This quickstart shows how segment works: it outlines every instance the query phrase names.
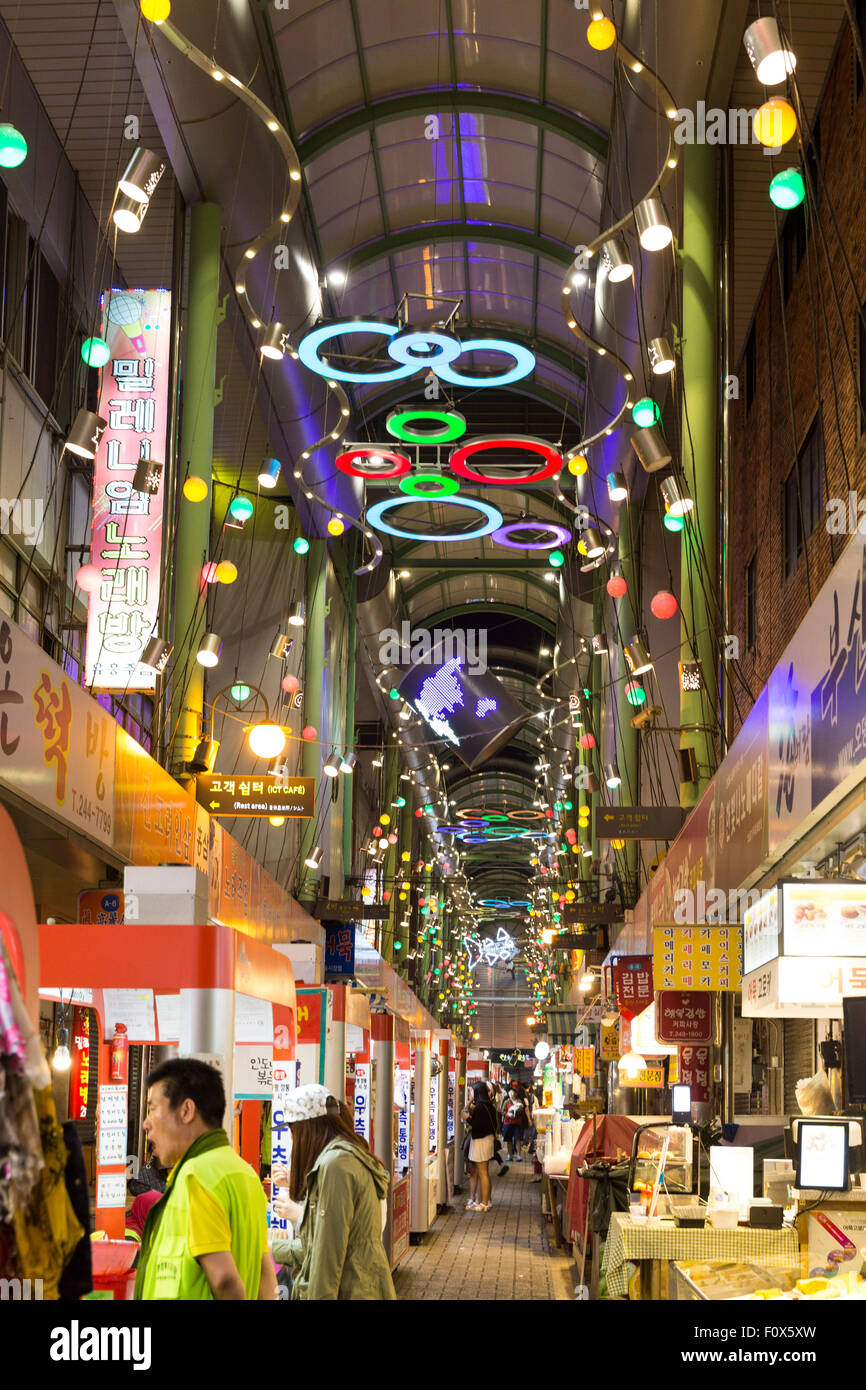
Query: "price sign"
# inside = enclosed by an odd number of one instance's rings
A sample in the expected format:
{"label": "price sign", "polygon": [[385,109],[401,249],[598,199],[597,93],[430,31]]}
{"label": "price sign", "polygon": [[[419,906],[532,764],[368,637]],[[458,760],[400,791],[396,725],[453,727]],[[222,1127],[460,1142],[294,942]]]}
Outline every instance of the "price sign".
{"label": "price sign", "polygon": [[99,1085],[99,1126],[111,1129],[126,1129],[128,1124],[128,1092],[126,1086]]}

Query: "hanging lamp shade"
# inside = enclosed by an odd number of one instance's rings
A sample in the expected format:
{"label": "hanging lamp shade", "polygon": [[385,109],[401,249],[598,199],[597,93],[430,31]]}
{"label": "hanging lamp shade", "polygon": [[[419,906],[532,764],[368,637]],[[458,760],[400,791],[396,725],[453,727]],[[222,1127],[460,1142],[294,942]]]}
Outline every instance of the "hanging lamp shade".
{"label": "hanging lamp shade", "polygon": [[660,590],[653,597],[649,606],[654,616],[661,620],[666,620],[672,618],[678,610],[677,600],[673,593],[668,590]]}
{"label": "hanging lamp shade", "polygon": [[673,516],[684,517],[687,512],[693,509],[694,505],[693,499],[683,492],[674,476],[669,476],[660,483],[660,490],[667,512]]}
{"label": "hanging lamp shade", "polygon": [[158,674],[164,670],[173,651],[173,644],[155,634],[149,640],[140,658],[140,663]]}
{"label": "hanging lamp shade", "polygon": [[609,596],[613,598],[618,598],[624,596],[627,591],[627,582],[621,573],[612,573],[606,583],[606,590]]}
{"label": "hanging lamp shade", "polygon": [[100,569],[91,563],[81,565],[76,574],[76,586],[85,592],[94,593],[101,587],[103,577]]}
{"label": "hanging lamp shade", "polygon": [[666,375],[674,370],[676,364],[674,355],[667,337],[657,337],[650,340],[648,347],[648,358],[653,374],[657,376]]}
{"label": "hanging lamp shade", "polygon": [[656,252],[664,249],[671,243],[673,236],[663,205],[659,197],[654,195],[644,199],[634,210],[635,221],[641,246],[647,251]]}
{"label": "hanging lamp shade", "polygon": [[138,232],[146,214],[149,204],[148,199],[142,200],[130,198],[127,194],[119,193],[116,199],[113,215],[113,221],[120,231],[133,234]]}
{"label": "hanging lamp shade", "polygon": [[759,83],[764,86],[776,86],[795,70],[797,62],[796,54],[782,41],[777,21],[770,17],[762,17],[750,24],[744,33],[743,42]]}
{"label": "hanging lamp shade", "polygon": [[652,669],[653,663],[650,655],[643,641],[639,637],[635,637],[624,647],[624,653],[630,672],[633,676],[638,676]]}
{"label": "hanging lamp shade", "polygon": [[270,458],[265,459],[259,471],[257,479],[259,486],[271,490],[276,488],[279,482],[281,469],[280,462],[277,458]]}
{"label": "hanging lamp shade", "polygon": [[218,664],[223,646],[222,640],[216,633],[206,633],[202,640],[196,655],[196,659],[201,666],[208,667],[214,667]]}
{"label": "hanging lamp shade", "polygon": [[609,280],[614,283],[622,282],[632,277],[634,273],[634,267],[623,237],[616,237],[604,243],[602,252]]}
{"label": "hanging lamp shade", "polygon": [[80,457],[95,459],[102,436],[109,424],[106,420],[94,413],[82,409],[78,412],[65,444],[66,449]]}
{"label": "hanging lamp shade", "polygon": [[628,489],[624,474],[618,471],[608,473],[607,478],[608,493],[610,501],[615,502],[626,500],[628,496]]}
{"label": "hanging lamp shade", "polygon": [[81,357],[85,364],[96,369],[103,367],[110,360],[111,350],[107,342],[96,336],[85,339],[81,346]]}
{"label": "hanging lamp shade", "polygon": [[277,758],[284,752],[287,741],[286,733],[280,726],[269,721],[265,721],[253,726],[249,731],[247,740],[251,750],[257,757],[272,759]]}
{"label": "hanging lamp shade", "polygon": [[166,158],[140,146],[134,152],[118,182],[118,187],[122,194],[136,203],[147,203],[160,180],[166,167]]}
{"label": "hanging lamp shade", "polygon": [[282,360],[285,354],[287,342],[287,331],[283,323],[275,322],[268,326],[263,340],[260,346],[260,354],[269,360]]}
{"label": "hanging lamp shade", "polygon": [[650,473],[660,470],[671,463],[671,453],[658,426],[652,426],[637,430],[631,437],[631,444],[645,472]]}
{"label": "hanging lamp shade", "polygon": [[585,548],[585,552],[588,559],[593,560],[602,557],[606,552],[607,547],[603,538],[597,528],[593,527],[587,527],[583,534],[583,540]]}

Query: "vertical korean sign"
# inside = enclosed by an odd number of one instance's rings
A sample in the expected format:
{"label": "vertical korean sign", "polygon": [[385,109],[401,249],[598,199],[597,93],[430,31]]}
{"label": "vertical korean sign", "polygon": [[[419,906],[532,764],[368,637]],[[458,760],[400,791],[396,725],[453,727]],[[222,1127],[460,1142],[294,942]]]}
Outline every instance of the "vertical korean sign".
{"label": "vertical korean sign", "polygon": [[[171,298],[169,290],[104,291],[102,298],[103,334],[112,354],[102,373],[97,413],[108,421],[94,464],[91,559],[102,574],[102,584],[89,600],[86,654],[86,684],[101,690],[154,690],[157,675],[139,663],[142,652],[157,624],[163,533],[163,495],[160,476],[166,448]],[[132,486],[140,463],[143,467],[143,492]]]}

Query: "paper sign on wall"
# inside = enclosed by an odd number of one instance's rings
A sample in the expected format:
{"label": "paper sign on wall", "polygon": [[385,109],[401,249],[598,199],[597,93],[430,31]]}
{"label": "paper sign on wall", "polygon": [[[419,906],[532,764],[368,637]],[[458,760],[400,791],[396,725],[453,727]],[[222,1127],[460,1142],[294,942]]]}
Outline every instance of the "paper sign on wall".
{"label": "paper sign on wall", "polygon": [[157,1039],[153,990],[121,989],[105,989],[103,993],[105,1012],[105,1025],[106,1037],[110,1038],[113,1034],[116,1023],[124,1023],[129,1041],[135,1043],[155,1043]]}
{"label": "paper sign on wall", "polygon": [[97,1209],[119,1208],[126,1207],[127,1185],[126,1172],[120,1173],[97,1173],[96,1190],[96,1205]]}
{"label": "paper sign on wall", "polygon": [[99,1085],[99,1125],[108,1128],[121,1128],[125,1130],[128,1125],[128,1091],[126,1085]]}
{"label": "paper sign on wall", "polygon": [[122,1164],[126,1162],[127,1128],[107,1128],[100,1125],[98,1131],[98,1151],[97,1162],[99,1166],[110,1166]]}
{"label": "paper sign on wall", "polygon": [[237,1099],[271,1099],[273,1088],[273,1046],[258,1044],[240,1044],[235,1046],[235,1061],[234,1094]]}

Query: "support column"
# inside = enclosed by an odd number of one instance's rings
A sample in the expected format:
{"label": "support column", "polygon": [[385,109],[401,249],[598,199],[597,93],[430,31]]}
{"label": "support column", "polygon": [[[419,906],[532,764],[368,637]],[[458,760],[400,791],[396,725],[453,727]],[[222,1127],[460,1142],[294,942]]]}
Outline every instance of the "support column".
{"label": "support column", "polygon": [[169,749],[169,766],[179,766],[190,760],[199,741],[204,703],[204,670],[195,659],[199,644],[206,630],[201,570],[209,555],[217,328],[221,315],[219,305],[221,207],[215,203],[196,203],[190,210],[189,288],[183,375],[183,423],[177,481],[180,487],[188,474],[201,477],[208,485],[207,500],[179,505],[174,583],[174,652],[171,713],[172,744]]}
{"label": "support column", "polygon": [[429,1151],[431,1067],[431,1034],[426,1031],[413,1035],[412,1042],[415,1055],[414,1082],[414,1100],[412,1122],[412,1146],[410,1180],[410,1231],[412,1235],[421,1235],[429,1229],[429,1187],[427,1174]]}
{"label": "support column", "polygon": [[[604,774],[601,757],[602,739],[601,717],[602,711],[602,695],[605,673],[601,664],[604,658],[593,659],[590,668],[591,709],[592,729],[596,739],[596,746],[590,753],[587,762],[591,770],[596,770],[600,785]],[[601,799],[599,790],[590,794],[591,820],[592,835],[591,839],[592,855],[589,868],[589,877],[599,872],[597,867],[600,861],[599,842],[595,832],[598,810]],[[595,632],[601,632],[603,625],[603,601],[600,571],[596,570],[594,574],[593,605],[593,624]]]}
{"label": "support column", "polygon": [[439,1038],[438,1043],[438,1054],[440,1070],[437,1080],[439,1118],[437,1160],[438,1205],[441,1210],[449,1210],[449,1198],[451,1194],[449,1179],[447,1120],[449,1055],[450,1040]]}
{"label": "support column", "polygon": [[[688,490],[696,505],[688,515],[682,537],[681,660],[700,660],[704,689],[694,693],[680,693],[680,725],[715,726],[718,659],[715,612],[705,595],[715,596],[717,583],[717,450],[718,390],[716,285],[717,193],[717,152],[714,146],[692,145],[685,148],[684,174],[682,271],[683,283],[682,378],[684,393],[682,463]],[[714,761],[712,733],[690,729],[681,733],[680,748],[692,748],[698,765],[699,782],[681,784],[680,803],[685,809],[694,806],[711,777]],[[698,555],[703,559],[703,578]],[[694,633],[694,648],[688,634]]]}
{"label": "support column", "polygon": [[[638,596],[635,557],[635,542],[632,535],[630,506],[626,502],[619,510],[618,554],[621,572],[628,586],[627,594],[616,603],[619,633],[615,645],[617,660],[616,673],[617,677],[615,706],[617,719],[616,757],[622,782],[617,800],[619,804],[640,805],[638,770],[638,731],[631,726],[632,707],[625,694],[628,673],[623,652],[625,646],[634,636],[634,617]],[[637,899],[637,885],[638,841],[626,840],[622,855],[628,880],[626,891]]]}
{"label": "support column", "polygon": [[[397,795],[399,764],[399,753],[396,747],[388,746],[385,753],[383,811],[391,817],[390,825],[383,827],[383,835],[386,836],[397,829],[398,817],[397,811],[393,805]],[[392,887],[392,903],[394,895],[398,845],[389,846],[383,857],[381,872],[383,889]],[[381,925],[380,951],[384,959],[391,963],[393,959],[393,933],[389,930],[393,917],[393,907],[391,914]]]}
{"label": "support column", "polygon": [[[347,610],[348,614],[348,658],[345,703],[344,755],[348,755],[354,748],[354,734],[356,687],[357,603],[357,582],[352,574],[348,580]],[[341,777],[343,784],[342,820],[344,873],[347,878],[351,876],[353,864],[353,775]]]}
{"label": "support column", "polygon": [[326,619],[327,557],[325,541],[311,539],[306,571],[304,647],[304,721],[317,730],[317,739],[302,744],[302,776],[315,778],[318,791],[314,817],[301,823],[298,899],[302,901],[314,901],[318,894],[319,871],[307,869],[304,861],[317,842],[317,834],[326,837],[331,793],[330,780],[321,778],[323,754],[319,741],[322,735],[325,623]]}

